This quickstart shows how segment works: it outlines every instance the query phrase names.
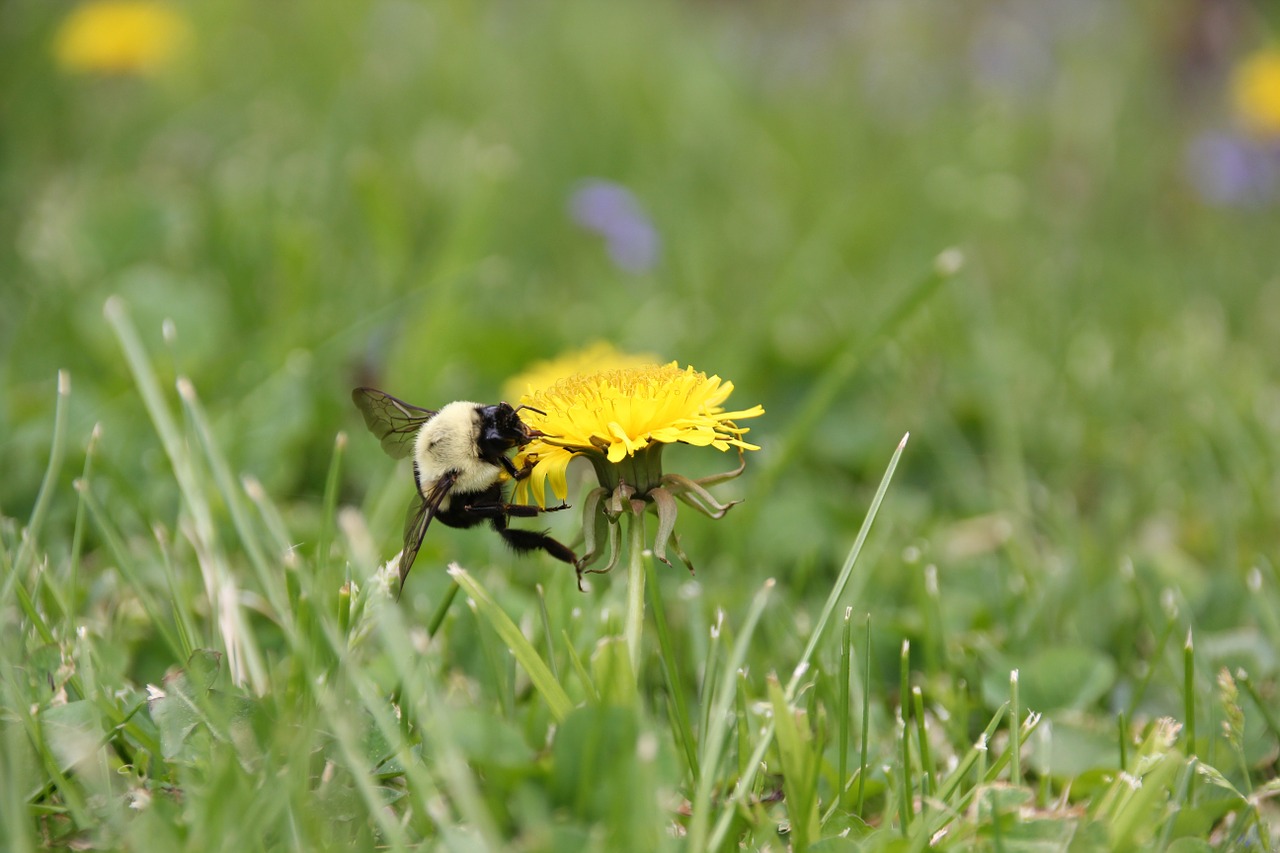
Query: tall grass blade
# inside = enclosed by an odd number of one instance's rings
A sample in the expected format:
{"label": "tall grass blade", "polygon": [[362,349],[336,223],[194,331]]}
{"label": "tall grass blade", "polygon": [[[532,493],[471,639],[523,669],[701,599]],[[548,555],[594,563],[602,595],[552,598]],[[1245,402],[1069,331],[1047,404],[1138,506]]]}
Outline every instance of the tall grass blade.
{"label": "tall grass blade", "polygon": [[194,528],[194,545],[204,578],[206,595],[211,609],[213,623],[218,626],[232,679],[235,684],[249,683],[260,696],[268,690],[266,668],[243,612],[239,588],[227,564],[218,539],[212,511],[203,490],[200,475],[188,452],[140,338],[121,299],[113,295],[104,305],[104,313],[122,348],[131,373],[168,458],[187,508],[191,514]]}
{"label": "tall grass blade", "polygon": [[1118,754],[1118,762],[1117,766],[1121,772],[1128,770],[1128,748],[1129,744],[1128,725],[1125,714],[1122,712],[1117,715]]}
{"label": "tall grass blade", "polygon": [[1185,742],[1189,754],[1195,754],[1197,748],[1196,743],[1196,715],[1194,643],[1192,633],[1189,628],[1183,650],[1183,688],[1185,731]]}
{"label": "tall grass blade", "polygon": [[689,722],[688,703],[676,653],[665,614],[665,606],[660,593],[654,562],[650,560],[645,563],[649,597],[659,641],[660,656],[667,685],[675,710],[674,723],[676,740],[681,746],[687,765],[691,782],[696,787],[699,774],[699,764],[697,754],[697,745]]}
{"label": "tall grass blade", "polygon": [[334,534],[338,491],[340,486],[342,465],[348,441],[346,432],[339,432],[335,437],[331,458],[326,480],[315,552],[315,573],[322,578],[328,578],[330,554]]}
{"label": "tall grass blade", "polygon": [[79,483],[89,483],[93,475],[93,464],[102,433],[101,424],[94,424],[85,452],[85,460],[81,475],[73,486],[77,491],[77,505],[70,552],[67,589],[70,600],[68,604],[69,609],[65,614],[69,627],[75,610],[80,582],[80,571],[87,511],[79,490]]}
{"label": "tall grass blade", "polygon": [[871,667],[871,617],[869,612],[866,617],[864,651],[864,675],[862,691],[862,709],[859,777],[857,804],[857,815],[865,821],[865,786],[868,769]]}
{"label": "tall grass blade", "polygon": [[1010,784],[1018,788],[1022,784],[1021,763],[1021,744],[1018,736],[1021,719],[1021,711],[1019,687],[1019,671],[1015,669],[1010,672],[1010,701],[1011,705],[1010,728],[1010,751],[1011,767]]}
{"label": "tall grass blade", "polygon": [[[712,795],[725,745],[730,710],[736,698],[735,682],[745,661],[750,640],[775,586],[774,579],[768,579],[754,597],[743,626],[737,636],[727,665],[723,667],[720,682],[712,698],[710,721],[702,742],[702,754],[699,763],[701,769],[692,806],[692,817],[688,834],[689,850],[719,849],[719,842],[713,839],[708,842],[711,820]],[[734,792],[749,790],[751,782],[743,776]],[[731,804],[720,817],[727,827],[728,819],[724,815],[732,815],[734,808]],[[748,766],[748,776],[753,776],[759,759],[755,758]],[[716,832],[718,836],[722,831],[717,823]]]}
{"label": "tall grass blade", "polygon": [[851,659],[853,651],[852,628],[852,607],[846,607],[840,650],[839,669],[839,680],[837,686],[838,740],[837,767],[838,793],[833,799],[833,808],[840,802],[847,785],[847,764],[851,725],[850,706]]}
{"label": "tall grass blade", "polygon": [[199,438],[215,484],[226,505],[239,538],[258,577],[260,587],[271,605],[278,622],[291,634],[292,619],[288,609],[282,563],[268,559],[259,532],[251,521],[242,499],[243,487],[234,476],[226,459],[213,434],[211,426],[192,383],[185,377],[179,377],[176,386],[188,416]]}
{"label": "tall grass blade", "polygon": [[542,696],[552,714],[557,721],[563,721],[572,709],[573,704],[546,664],[518,627],[485,590],[470,574],[455,563],[450,565],[449,574],[476,604],[478,611],[493,628],[511,652],[515,659],[525,670],[534,686]]}
{"label": "tall grass blade", "polygon": [[899,813],[900,831],[905,838],[908,834],[914,817],[913,808],[913,796],[914,788],[910,745],[909,728],[906,716],[900,714],[897,721],[901,763],[898,774],[900,784],[899,799]]}
{"label": "tall grass blade", "polygon": [[13,582],[16,577],[26,570],[28,562],[33,558],[35,546],[41,532],[55,488],[56,481],[61,472],[67,434],[67,406],[71,391],[70,374],[64,370],[58,372],[53,428],[47,465],[18,553],[9,582]]}
{"label": "tall grass blade", "polygon": [[581,657],[578,653],[566,631],[562,631],[562,637],[569,655],[571,665],[574,671],[583,687],[588,702],[595,704],[601,701],[600,694],[595,685],[594,680]]}
{"label": "tall grass blade", "polygon": [[767,689],[777,733],[777,743],[791,832],[790,844],[793,851],[805,851],[819,836],[820,828],[816,790],[821,754],[816,749],[807,714],[803,725],[797,718],[797,710],[784,698],[781,686],[775,675],[769,675]]}
{"label": "tall grass blade", "polygon": [[900,816],[901,830],[904,836],[908,833],[913,817],[914,778],[910,747],[909,724],[911,709],[910,684],[910,641],[904,639],[901,645],[899,666],[900,674],[900,691],[898,707],[898,726],[902,764],[899,776],[901,783]]}
{"label": "tall grass blade", "polygon": [[428,638],[434,637],[438,632],[460,588],[457,582],[453,582],[448,587],[428,622],[427,631]]}
{"label": "tall grass blade", "polygon": [[186,660],[185,648],[179,637],[174,634],[162,607],[143,578],[137,571],[136,558],[130,554],[110,520],[106,512],[86,484],[82,484],[81,494],[88,511],[90,521],[94,524],[113,558],[119,571],[145,611],[151,624],[173,654],[175,660]]}
{"label": "tall grass blade", "polygon": [[916,725],[921,768],[921,790],[922,802],[927,803],[934,793],[934,773],[922,692],[920,686],[916,686],[912,688],[913,709]]}
{"label": "tall grass blade", "polygon": [[[401,738],[398,754],[422,809],[435,811],[447,834],[459,821],[447,818],[439,803],[442,795],[455,807],[462,819],[460,823],[479,836],[468,847],[490,850],[502,849],[501,836],[492,813],[481,792],[479,780],[458,747],[451,716],[438,686],[438,677],[404,641],[407,632],[399,608],[391,607],[378,620],[382,648],[392,660],[398,678],[411,700],[410,717],[420,722],[424,753],[433,756],[429,764],[409,753],[409,743]],[[361,697],[370,713],[375,716],[387,743],[397,743],[398,730],[382,696],[378,694],[372,682],[361,678]],[[447,842],[448,848],[467,849]]]}
{"label": "tall grass blade", "polygon": [[[784,693],[788,702],[793,701],[800,678],[807,667],[851,576],[854,567],[890,484],[909,437],[909,433],[904,435],[892,456],[837,580],[823,607],[800,661],[795,668]],[[748,773],[738,780],[710,838],[710,847],[718,849],[723,842],[736,809],[743,803],[754,782],[755,775],[765,752],[772,742],[774,728],[771,722],[766,728],[748,764]]]}
{"label": "tall grass blade", "polygon": [[[538,582],[535,586],[539,608],[539,616],[543,631],[543,638],[547,651],[547,660],[553,677],[557,682],[562,683],[552,637],[552,627],[546,601],[545,589],[542,584]],[[456,584],[452,584],[454,588],[456,591]]]}

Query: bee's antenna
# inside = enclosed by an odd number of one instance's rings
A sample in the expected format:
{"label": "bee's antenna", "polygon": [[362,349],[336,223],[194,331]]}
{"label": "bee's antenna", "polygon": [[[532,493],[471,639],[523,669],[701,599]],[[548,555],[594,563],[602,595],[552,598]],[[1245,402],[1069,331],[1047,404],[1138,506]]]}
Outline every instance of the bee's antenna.
{"label": "bee's antenna", "polygon": [[517,413],[522,410],[527,409],[545,417],[547,413],[535,407],[526,404],[522,404],[514,409]]}

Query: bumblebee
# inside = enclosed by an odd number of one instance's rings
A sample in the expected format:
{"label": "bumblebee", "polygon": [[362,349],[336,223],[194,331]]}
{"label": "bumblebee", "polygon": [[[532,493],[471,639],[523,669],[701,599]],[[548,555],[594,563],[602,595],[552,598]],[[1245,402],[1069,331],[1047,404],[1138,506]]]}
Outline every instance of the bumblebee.
{"label": "bumblebee", "polygon": [[380,439],[383,449],[395,459],[412,456],[416,493],[406,517],[403,548],[398,566],[401,591],[432,519],[454,528],[470,528],[487,521],[517,553],[542,550],[559,560],[576,566],[577,558],[573,551],[544,532],[510,527],[507,520],[565,509],[567,505],[545,509],[534,506],[506,502],[503,474],[516,481],[528,476],[531,466],[517,470],[507,453],[544,434],[527,426],[520,418],[519,410],[504,402],[488,405],[465,401],[451,402],[437,411],[414,406],[375,388],[359,387],[351,394],[370,431]]}

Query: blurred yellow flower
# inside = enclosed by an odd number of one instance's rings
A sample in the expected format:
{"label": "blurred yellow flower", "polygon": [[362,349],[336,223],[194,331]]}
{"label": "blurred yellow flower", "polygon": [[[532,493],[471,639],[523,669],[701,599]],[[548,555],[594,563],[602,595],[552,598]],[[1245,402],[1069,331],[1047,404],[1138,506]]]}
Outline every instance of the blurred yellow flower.
{"label": "blurred yellow flower", "polygon": [[643,366],[657,363],[659,359],[651,354],[632,354],[620,352],[607,342],[599,341],[580,349],[563,354],[554,358],[536,362],[506,383],[504,387],[504,399],[515,400],[550,386],[562,378],[576,374],[608,369]]}
{"label": "blurred yellow flower", "polygon": [[1237,65],[1232,75],[1231,84],[1232,97],[1237,115],[1249,132],[1268,137],[1280,137],[1280,49],[1265,49],[1251,55]]}
{"label": "blurred yellow flower", "polygon": [[525,446],[521,455],[533,464],[528,485],[538,503],[545,506],[545,485],[549,479],[552,491],[562,500],[567,497],[566,468],[573,456],[586,455],[597,469],[603,487],[617,487],[620,477],[642,494],[659,485],[662,476],[660,458],[645,451],[673,443],[713,447],[722,451],[735,447],[751,451],[759,448],[741,439],[748,430],[737,426],[735,420],[763,415],[762,406],[728,413],[721,405],[733,391],[733,384],[672,362],[601,370],[568,376],[522,397],[520,402],[532,408],[521,415],[530,426],[546,434]]}
{"label": "blurred yellow flower", "polygon": [[68,71],[107,74],[150,74],[157,71],[173,58],[190,32],[186,19],[170,4],[153,0],[95,0],[82,4],[70,13],[60,26],[55,38],[54,51],[58,63]]}

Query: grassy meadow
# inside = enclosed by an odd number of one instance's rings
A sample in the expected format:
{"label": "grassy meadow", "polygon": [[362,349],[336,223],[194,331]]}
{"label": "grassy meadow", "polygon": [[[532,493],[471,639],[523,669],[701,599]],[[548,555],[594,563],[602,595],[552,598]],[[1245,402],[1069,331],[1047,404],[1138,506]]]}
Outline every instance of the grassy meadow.
{"label": "grassy meadow", "polygon": [[[863,0],[811,3],[345,0],[116,6],[74,31],[86,3],[9,0],[0,9],[0,849],[109,850],[913,851],[1270,850],[1280,837],[1280,253],[1280,63],[1270,9],[1241,3]],[[715,521],[682,506],[676,532],[695,573],[641,554],[578,590],[572,569],[541,554],[516,557],[493,532],[431,526],[399,602],[389,594],[384,565],[398,553],[413,480],[364,427],[350,389],[371,384],[421,406],[512,398],[508,382],[535,362],[602,342],[732,380],[731,411],[760,404],[743,475],[712,490],[740,504]],[[677,444],[664,455],[665,470],[700,478],[735,467],[737,454]],[[531,522],[580,547],[585,480],[571,468],[571,510]]]}

